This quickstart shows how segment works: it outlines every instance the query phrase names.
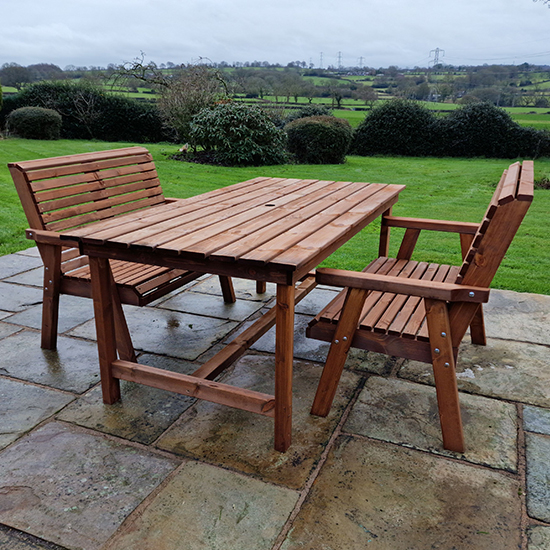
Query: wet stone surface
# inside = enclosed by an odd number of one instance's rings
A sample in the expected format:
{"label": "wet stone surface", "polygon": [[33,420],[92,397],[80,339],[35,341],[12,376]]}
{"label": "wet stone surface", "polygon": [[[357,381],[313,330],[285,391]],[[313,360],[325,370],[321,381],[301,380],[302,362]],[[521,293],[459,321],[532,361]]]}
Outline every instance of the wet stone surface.
{"label": "wet stone surface", "polygon": [[0,522],[65,547],[97,550],[113,534],[123,521],[146,496],[177,466],[176,462],[142,450],[122,445],[88,433],[80,433],[63,424],[50,423],[20,440],[0,454]]}
{"label": "wet stone surface", "polygon": [[487,337],[497,338],[544,344],[548,344],[550,340],[550,296],[523,293],[501,290],[492,290],[489,302],[484,307]]}
{"label": "wet stone surface", "polygon": [[298,493],[284,488],[278,487],[235,473],[204,464],[189,462],[173,477],[156,498],[135,521],[124,527],[110,543],[106,545],[105,550],[147,549],[180,550],[186,548],[194,550],[269,550],[297,501]]}
{"label": "wet stone surface", "polygon": [[371,377],[367,382],[352,410],[344,427],[344,431],[375,438],[449,456],[461,457],[472,462],[515,472],[517,468],[516,447],[517,433],[516,410],[514,405],[490,399],[460,393],[460,399],[466,449],[463,455],[443,449],[435,388],[413,384],[400,380]]}
{"label": "wet stone surface", "polygon": [[[315,417],[309,414],[322,368],[306,362],[295,361],[293,383],[293,443],[285,454],[273,449],[274,419],[200,400],[182,416],[179,421],[159,439],[158,446],[162,449],[256,475],[262,479],[293,488],[302,487],[312,468],[318,460],[345,407],[359,382],[359,378],[352,373],[345,372],[340,383],[334,405],[326,418]],[[235,370],[221,381],[225,383],[270,394],[274,392],[274,357],[249,355],[242,358],[235,366]]]}
{"label": "wet stone surface", "polygon": [[20,285],[16,285],[4,282],[0,282],[0,303],[3,310],[14,312],[18,312],[35,305],[42,303],[42,289],[27,287]]}
{"label": "wet stone surface", "polygon": [[40,257],[36,257],[19,254],[11,254],[11,255],[0,256],[0,279],[4,279],[23,272],[42,266],[42,262]]}
{"label": "wet stone surface", "polygon": [[[58,415],[58,419],[73,423],[143,444],[150,444],[162,434],[184,411],[195,402],[195,399],[174,393],[130,382],[121,381],[121,401],[111,405],[103,404],[101,387],[94,388],[78,399]],[[144,355],[137,360],[142,364],[186,374],[192,373],[199,366],[172,358]]]}
{"label": "wet stone surface", "polygon": [[[550,408],[550,355],[548,347],[526,343],[492,339],[487,340],[487,346],[477,346],[464,341],[459,350],[457,368],[457,378],[459,390],[482,395],[506,399]],[[406,361],[399,372],[399,376],[416,382],[433,385],[433,373],[431,365],[414,361]]]}
{"label": "wet stone surface", "polygon": [[41,541],[35,537],[10,529],[4,527],[0,527],[0,548],[7,550],[65,550],[55,545]]}
{"label": "wet stone surface", "polygon": [[8,445],[41,422],[51,416],[75,398],[71,395],[3,378],[0,378],[1,425],[0,432],[0,449]]}
{"label": "wet stone surface", "polygon": [[161,303],[159,307],[191,314],[203,315],[236,321],[242,321],[248,318],[262,307],[262,303],[248,300],[237,299],[235,303],[231,304],[227,304],[218,296],[188,292],[183,292]]}
{"label": "wet stone surface", "polygon": [[12,325],[13,324],[9,324],[6,322],[0,322],[0,339],[5,338],[21,330],[21,327]]}
{"label": "wet stone surface", "polygon": [[526,438],[527,493],[527,513],[532,517],[550,523],[550,464],[548,459],[550,456],[550,437],[542,435],[527,433]]}
{"label": "wet stone surface", "polygon": [[[237,322],[181,313],[173,311],[147,307],[124,306],[125,315],[135,349],[152,353],[164,354],[183,359],[194,360],[221,339],[237,326]],[[72,331],[69,334],[89,339],[95,339],[95,321],[91,320]]]}
{"label": "wet stone surface", "polygon": [[[264,302],[271,300],[276,295],[276,285],[272,283],[268,283],[266,293],[260,295],[256,291],[256,282],[251,280],[237,278],[233,278],[232,281],[237,299],[251,300],[255,301]],[[211,294],[221,296],[221,290],[218,276],[212,276],[200,282],[192,287],[192,291],[200,293]]]}
{"label": "wet stone surface", "polygon": [[[59,334],[63,333],[78,326],[94,318],[93,303],[91,299],[66,295],[61,295],[59,308],[58,331]],[[28,308],[24,311],[12,315],[6,322],[13,323],[27,327],[41,330],[42,322],[42,304]]]}
{"label": "wet stone surface", "polygon": [[6,279],[5,278],[5,282],[16,283],[20,285],[27,285],[36,286],[41,288],[43,286],[44,276],[44,267],[39,267],[23,273],[19,273]]}
{"label": "wet stone surface", "polygon": [[524,429],[528,431],[548,435],[550,435],[550,410],[529,406],[525,406],[523,411]]}
{"label": "wet stone surface", "polygon": [[544,526],[534,526],[528,529],[528,550],[548,550],[550,547],[550,527]]}
{"label": "wet stone surface", "polygon": [[100,381],[97,348],[95,343],[63,337],[58,338],[57,350],[44,350],[40,348],[40,334],[35,332],[23,331],[0,341],[0,356],[2,360],[0,368],[0,374],[8,375],[12,377],[71,392],[82,393]]}
{"label": "wet stone surface", "polygon": [[333,449],[282,548],[286,550],[318,550],[324,548],[335,550],[374,548],[378,550],[404,550],[433,548],[465,550],[517,550],[520,546],[520,511],[519,484],[507,476],[497,472],[450,461],[444,458],[379,442],[340,437]]}

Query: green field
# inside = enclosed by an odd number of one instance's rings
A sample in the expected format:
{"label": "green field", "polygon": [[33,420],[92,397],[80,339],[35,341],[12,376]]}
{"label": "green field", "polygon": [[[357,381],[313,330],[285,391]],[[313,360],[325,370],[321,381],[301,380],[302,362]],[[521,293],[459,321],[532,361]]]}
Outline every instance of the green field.
{"label": "green field", "polygon": [[[502,171],[511,161],[495,159],[470,159],[387,157],[365,157],[350,156],[344,165],[288,165],[263,167],[231,168],[192,164],[169,160],[167,156],[178,149],[172,144],[148,144],[154,157],[166,196],[187,197],[261,175],[287,177],[327,179],[345,181],[366,181],[403,184],[407,186],[394,210],[394,215],[462,220],[476,222],[480,221]],[[550,190],[536,190],[534,202],[494,281],[494,287],[519,291],[550,294],[550,251],[548,231],[548,221],[550,214]],[[84,141],[42,141],[11,139],[0,141],[0,255],[27,248],[31,243],[25,240],[24,233],[27,224],[10,176],[6,166],[7,162],[121,147],[131,144]],[[376,256],[378,226],[374,223],[324,262],[328,266],[358,270]],[[414,258],[441,263],[460,263],[459,238],[452,234],[436,234],[427,232],[422,235]],[[550,177],[550,159],[536,160],[536,178],[543,176]],[[400,234],[400,230],[393,230],[391,254],[396,254]]]}

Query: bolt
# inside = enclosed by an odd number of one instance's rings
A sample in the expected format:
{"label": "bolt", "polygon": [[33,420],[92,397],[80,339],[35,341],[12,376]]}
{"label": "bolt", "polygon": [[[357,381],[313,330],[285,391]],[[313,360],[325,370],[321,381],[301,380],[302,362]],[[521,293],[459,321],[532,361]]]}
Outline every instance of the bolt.
{"label": "bolt", "polygon": [[445,332],[442,332],[441,335],[444,339],[447,335]]}
{"label": "bolt", "polygon": [[335,340],[334,342],[335,344],[339,344],[339,340]]}
{"label": "bolt", "polygon": [[343,339],[343,341],[347,341],[348,340],[347,336],[344,336]]}
{"label": "bolt", "polygon": [[445,364],[444,362],[444,366],[447,368],[451,366],[450,365],[447,361]]}
{"label": "bolt", "polygon": [[469,297],[472,298],[476,295],[475,294],[472,290],[472,292],[469,292]]}
{"label": "bolt", "polygon": [[439,348],[435,348],[434,352],[437,354],[441,353],[440,352],[440,349]]}

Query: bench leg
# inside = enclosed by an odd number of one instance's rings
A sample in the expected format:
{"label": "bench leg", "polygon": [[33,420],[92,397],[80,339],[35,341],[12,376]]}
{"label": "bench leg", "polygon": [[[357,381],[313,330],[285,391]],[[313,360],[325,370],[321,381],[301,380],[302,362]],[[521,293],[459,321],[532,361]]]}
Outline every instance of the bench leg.
{"label": "bench leg", "polygon": [[91,276],[92,291],[96,329],[103,402],[111,405],[120,399],[120,381],[112,376],[112,364],[117,358],[117,350],[113,301],[113,294],[111,288],[112,275],[108,259],[102,258],[90,257],[89,261]]}
{"label": "bench leg", "polygon": [[471,343],[478,345],[487,345],[486,334],[485,329],[483,307],[481,303],[478,309],[471,322],[470,327]]}
{"label": "bench leg", "polygon": [[460,453],[464,453],[464,440],[456,376],[455,365],[448,311],[446,302],[435,300],[425,299],[426,316],[428,328],[437,396],[440,421],[443,439],[443,445],[445,449]]}
{"label": "bench leg", "polygon": [[116,344],[117,344],[118,355],[120,359],[132,362],[137,362],[135,352],[121,302],[119,293],[111,271],[110,280],[111,278],[111,292],[113,304],[113,309],[115,325]]}
{"label": "bench leg", "polygon": [[223,297],[225,303],[236,303],[236,298],[232,280],[230,277],[220,275],[219,278]]}
{"label": "bench leg", "polygon": [[61,278],[61,247],[50,245],[40,245],[40,251],[44,264],[44,276],[43,297],[42,318],[41,341],[41,348],[52,350],[56,349],[58,328],[59,301]]}
{"label": "bench leg", "polygon": [[311,410],[311,414],[324,417],[328,415],[337,390],[338,384],[344,367],[354,334],[357,328],[364,302],[370,291],[350,288],[347,292],[344,304],[336,330],[333,338]]}
{"label": "bench leg", "polygon": [[264,281],[256,281],[256,293],[259,294],[264,294],[266,291],[267,287],[267,283]]}

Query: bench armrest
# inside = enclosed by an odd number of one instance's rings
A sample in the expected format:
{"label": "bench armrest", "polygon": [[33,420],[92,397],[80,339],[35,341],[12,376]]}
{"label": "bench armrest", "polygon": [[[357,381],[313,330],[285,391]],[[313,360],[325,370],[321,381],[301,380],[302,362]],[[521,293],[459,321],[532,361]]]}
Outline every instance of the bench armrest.
{"label": "bench armrest", "polygon": [[318,284],[323,284],[342,287],[348,287],[407,295],[452,302],[473,302],[477,303],[488,302],[490,289],[449,283],[410,279],[392,276],[325,268],[319,268],[316,273],[316,280]]}
{"label": "bench armrest", "polygon": [[38,243],[45,244],[56,245],[66,247],[79,247],[79,242],[75,240],[64,238],[58,233],[54,231],[43,230],[33,229],[26,229],[25,233],[27,239],[33,240]]}
{"label": "bench armrest", "polygon": [[446,232],[451,232],[475,235],[479,228],[479,224],[475,223],[452,221],[415,218],[411,218],[391,216],[387,216],[383,218],[383,223],[389,227],[397,227],[424,230],[432,230]]}

